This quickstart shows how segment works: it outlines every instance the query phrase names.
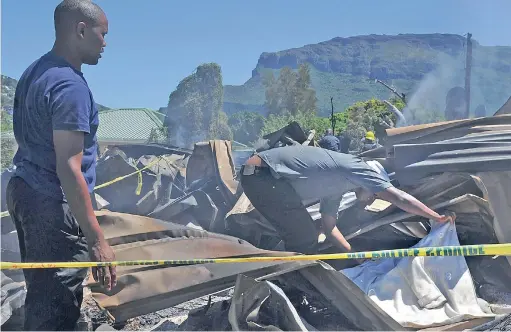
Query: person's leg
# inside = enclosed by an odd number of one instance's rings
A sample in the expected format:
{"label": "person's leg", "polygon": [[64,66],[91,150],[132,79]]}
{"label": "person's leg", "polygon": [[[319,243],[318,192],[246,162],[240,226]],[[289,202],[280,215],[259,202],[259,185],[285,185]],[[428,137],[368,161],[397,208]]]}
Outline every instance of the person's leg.
{"label": "person's leg", "polygon": [[317,249],[317,243],[318,233],[308,212],[302,203],[301,199],[294,189],[287,181],[273,178],[270,173],[266,171],[259,172],[261,173],[250,175],[243,175],[241,180],[244,191],[246,195],[256,210],[260,212],[276,229],[284,241],[286,250],[304,253],[314,253]]}
{"label": "person's leg", "polygon": [[[15,221],[19,234],[23,236],[19,243],[24,246],[24,262],[86,261],[89,257],[86,240],[81,233],[78,223],[71,213],[66,203],[38,193],[28,186],[25,181],[20,178],[12,178],[8,186],[7,197],[9,211]],[[80,309],[83,298],[83,288],[82,283],[86,277],[87,269],[25,269],[24,273],[26,281],[27,293],[25,303],[25,330],[73,330],[80,316]]]}

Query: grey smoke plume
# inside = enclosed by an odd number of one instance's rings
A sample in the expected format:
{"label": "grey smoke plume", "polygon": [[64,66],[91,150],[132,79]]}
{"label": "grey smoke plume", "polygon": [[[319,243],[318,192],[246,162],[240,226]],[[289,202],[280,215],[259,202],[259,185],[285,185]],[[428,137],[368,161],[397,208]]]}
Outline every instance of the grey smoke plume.
{"label": "grey smoke plume", "polygon": [[438,61],[439,64],[435,70],[427,74],[423,79],[408,101],[407,106],[402,112],[410,125],[430,122],[433,114],[437,113],[444,114],[446,94],[452,87],[459,86],[464,86],[464,66],[465,62],[463,53],[459,56],[455,58],[447,56],[439,56]]}

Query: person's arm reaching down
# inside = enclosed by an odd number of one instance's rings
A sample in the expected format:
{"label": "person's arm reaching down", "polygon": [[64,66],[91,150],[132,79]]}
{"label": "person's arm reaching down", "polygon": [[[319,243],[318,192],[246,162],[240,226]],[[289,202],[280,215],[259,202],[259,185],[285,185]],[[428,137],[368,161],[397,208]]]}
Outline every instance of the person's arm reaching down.
{"label": "person's arm reaching down", "polygon": [[[82,160],[84,145],[84,133],[79,131],[53,130],[53,137],[56,156],[56,168],[58,177],[67,200],[73,214],[77,220],[87,240],[90,258],[94,261],[115,261],[115,256],[113,251],[105,239],[94,212],[90,196],[85,179],[81,171]],[[99,282],[109,290],[116,285],[116,272],[115,267],[103,267],[94,269],[93,270],[94,279]]]}
{"label": "person's arm reaching down", "polygon": [[324,230],[325,234],[330,241],[339,248],[344,250],[351,251],[351,246],[347,240],[344,237],[336,225],[337,218],[326,214],[322,214],[321,218],[323,230]]}
{"label": "person's arm reaching down", "polygon": [[412,214],[417,215],[440,222],[454,222],[456,218],[455,214],[449,215],[440,215],[428,207],[417,199],[411,195],[403,191],[392,186],[376,194],[378,197],[395,205],[401,209]]}
{"label": "person's arm reaching down", "polygon": [[334,245],[343,250],[351,251],[351,246],[348,242],[344,237],[336,225],[337,219],[337,214],[340,203],[342,197],[329,197],[321,199],[320,204],[320,209],[322,226],[323,230],[329,241],[331,241]]}

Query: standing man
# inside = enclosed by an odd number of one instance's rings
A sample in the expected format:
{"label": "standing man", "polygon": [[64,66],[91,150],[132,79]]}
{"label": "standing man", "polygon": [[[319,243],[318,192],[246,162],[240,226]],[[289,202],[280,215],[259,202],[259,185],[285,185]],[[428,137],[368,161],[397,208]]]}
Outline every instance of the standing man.
{"label": "standing man", "polygon": [[322,137],[318,143],[320,147],[333,151],[338,151],[339,149],[339,139],[333,135],[333,130],[330,128],[325,131],[325,135]]}
{"label": "standing man", "polygon": [[412,196],[396,188],[378,172],[361,159],[352,155],[339,153],[316,147],[296,145],[276,148],[261,152],[251,157],[241,169],[241,182],[244,192],[254,206],[278,231],[285,243],[286,250],[307,253],[315,253],[317,249],[317,231],[306,207],[319,199],[322,227],[328,239],[341,250],[350,251],[351,246],[336,226],[338,210],[343,193],[354,190],[358,200],[367,205],[372,203],[376,196],[393,204],[407,212],[440,222],[454,221],[455,216],[439,215]]}
{"label": "standing man", "polygon": [[[19,147],[13,161],[16,166],[16,170],[8,185],[6,193],[9,212],[16,226],[19,240],[21,256],[23,262],[82,261],[111,261],[115,259],[113,251],[105,239],[94,213],[90,195],[95,185],[96,147],[96,133],[98,126],[98,111],[91,92],[81,71],[82,64],[97,65],[106,44],[104,38],[108,30],[108,21],[102,9],[91,1],[65,0],[56,7],[54,17],[56,40],[51,50],[36,61],[25,70],[16,88],[13,113],[14,134]],[[27,290],[25,305],[25,330],[73,330],[79,318],[83,294],[82,283],[86,277],[87,269],[28,269],[24,271]],[[108,289],[116,285],[116,273],[114,267],[103,267],[93,270],[94,278]]]}

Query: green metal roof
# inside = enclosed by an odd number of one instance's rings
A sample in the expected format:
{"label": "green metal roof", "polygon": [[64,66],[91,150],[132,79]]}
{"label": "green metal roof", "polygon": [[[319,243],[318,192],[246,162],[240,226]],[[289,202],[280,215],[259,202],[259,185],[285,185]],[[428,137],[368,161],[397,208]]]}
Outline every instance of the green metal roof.
{"label": "green metal roof", "polygon": [[152,110],[144,108],[137,108],[135,109],[111,109],[103,111],[99,113],[99,125],[97,133],[98,141],[136,141],[147,140],[149,137],[152,129],[163,128],[162,114]]}

